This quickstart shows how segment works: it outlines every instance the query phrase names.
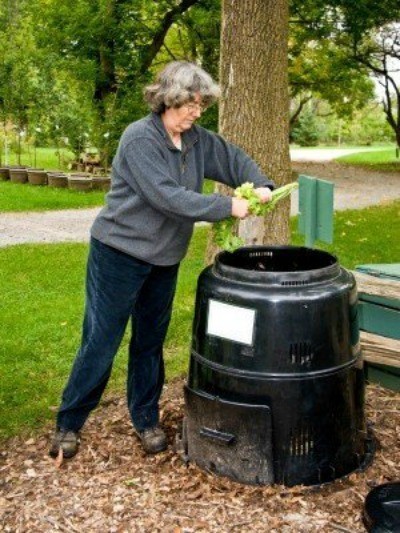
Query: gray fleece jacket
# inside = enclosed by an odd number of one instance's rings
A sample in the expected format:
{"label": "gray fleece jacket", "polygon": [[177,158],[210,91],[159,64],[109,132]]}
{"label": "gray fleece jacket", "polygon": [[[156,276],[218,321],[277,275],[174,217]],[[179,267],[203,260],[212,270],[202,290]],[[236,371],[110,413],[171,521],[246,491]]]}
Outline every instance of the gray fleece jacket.
{"label": "gray fleece jacket", "polygon": [[274,188],[274,184],[263,175],[255,162],[236,146],[226,141],[220,136],[196,125],[182,134],[182,151],[175,147],[165,129],[159,114],[152,113],[146,117],[129,125],[123,133],[112,166],[112,187],[106,198],[106,204],[97,217],[91,229],[92,236],[102,242],[134,257],[156,265],[172,265],[178,263],[186,254],[195,221],[217,221],[231,216],[232,198],[217,194],[205,195],[201,194],[204,177],[220,182],[234,188],[247,181],[252,182],[258,187]]}

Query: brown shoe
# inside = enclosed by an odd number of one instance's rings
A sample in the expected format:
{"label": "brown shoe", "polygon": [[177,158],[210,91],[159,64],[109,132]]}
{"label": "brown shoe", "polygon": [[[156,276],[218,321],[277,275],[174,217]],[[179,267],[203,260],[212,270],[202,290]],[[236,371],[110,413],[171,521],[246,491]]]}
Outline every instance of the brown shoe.
{"label": "brown shoe", "polygon": [[156,427],[146,429],[142,431],[135,431],[141,441],[144,451],[148,454],[155,454],[166,450],[168,445],[166,436],[163,430],[158,426],[154,426]]}
{"label": "brown shoe", "polygon": [[50,450],[49,451],[49,455],[54,458],[58,457],[59,452],[61,447],[63,453],[63,457],[68,459],[76,455],[78,451],[80,442],[79,433],[69,430],[65,430],[57,428],[55,435],[54,435]]}

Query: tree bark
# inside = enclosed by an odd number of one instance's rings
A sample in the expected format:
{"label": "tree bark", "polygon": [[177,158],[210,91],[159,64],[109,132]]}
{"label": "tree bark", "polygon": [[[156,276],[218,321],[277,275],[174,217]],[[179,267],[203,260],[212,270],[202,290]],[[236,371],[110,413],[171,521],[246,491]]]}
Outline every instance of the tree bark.
{"label": "tree bark", "polygon": [[[260,166],[262,170],[280,186],[291,181],[291,174],[289,152],[289,112],[287,44],[288,38],[288,0],[222,0],[221,58],[220,63],[220,81],[222,92],[220,107],[219,131],[227,139],[243,148]],[[262,244],[287,243],[289,236],[289,201],[285,201],[272,213],[265,218],[253,217],[241,222],[239,226],[239,235],[249,244]],[[217,249],[210,240],[207,252],[208,263],[212,261]],[[230,190],[218,184],[217,190],[225,194]]]}

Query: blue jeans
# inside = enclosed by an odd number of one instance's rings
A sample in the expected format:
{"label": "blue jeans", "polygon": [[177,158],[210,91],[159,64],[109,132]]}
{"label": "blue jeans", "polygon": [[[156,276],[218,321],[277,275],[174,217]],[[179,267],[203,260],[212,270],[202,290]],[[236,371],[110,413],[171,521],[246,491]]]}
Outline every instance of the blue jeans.
{"label": "blue jeans", "polygon": [[63,393],[61,406],[57,418],[57,426],[63,429],[77,431],[83,426],[89,414],[98,404],[110,376],[114,357],[121,343],[129,318],[132,318],[132,335],[129,347],[129,359],[127,385],[128,406],[133,424],[138,431],[155,426],[159,420],[159,409],[158,404],[164,382],[163,346],[170,319],[179,265],[167,266],[155,266],[127,255],[92,238],[88,260],[86,286],[86,302],[81,345],[76,357],[68,383]]}

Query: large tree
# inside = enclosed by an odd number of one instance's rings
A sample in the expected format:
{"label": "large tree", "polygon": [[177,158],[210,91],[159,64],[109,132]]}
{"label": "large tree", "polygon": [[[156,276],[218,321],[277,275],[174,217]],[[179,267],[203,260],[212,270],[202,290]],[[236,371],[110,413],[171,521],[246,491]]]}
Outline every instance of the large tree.
{"label": "large tree", "polygon": [[131,121],[141,117],[146,110],[142,96],[142,86],[150,80],[152,64],[163,46],[167,33],[176,21],[194,5],[203,0],[161,0],[157,2],[149,2],[145,0],[76,0],[72,3],[68,0],[48,0],[45,4],[40,0],[32,0],[31,9],[35,11],[38,37],[43,47],[56,54],[64,67],[70,67],[74,74],[93,84],[93,101],[97,122],[95,142],[104,153],[112,153],[115,149],[122,130]]}
{"label": "large tree", "polygon": [[[219,131],[224,137],[243,148],[278,185],[283,185],[291,180],[288,135],[289,101],[288,94],[288,72],[287,53],[288,31],[288,0],[244,0],[240,2],[233,0],[223,0],[222,7],[221,55],[220,64],[220,82],[222,90],[220,109]],[[252,217],[240,223],[239,233],[249,244],[276,243],[286,243],[289,236],[289,202],[284,202],[277,210],[264,219]],[[209,261],[216,250],[211,243],[208,252]]]}

